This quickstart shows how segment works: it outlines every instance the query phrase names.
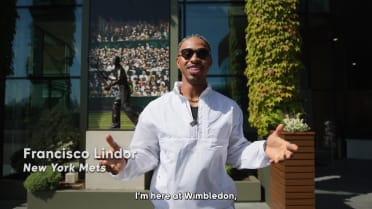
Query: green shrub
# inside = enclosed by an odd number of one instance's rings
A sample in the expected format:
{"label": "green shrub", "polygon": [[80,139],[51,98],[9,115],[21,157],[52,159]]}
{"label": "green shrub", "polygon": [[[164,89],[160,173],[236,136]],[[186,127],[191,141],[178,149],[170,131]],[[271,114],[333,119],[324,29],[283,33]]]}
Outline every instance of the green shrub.
{"label": "green shrub", "polygon": [[51,190],[55,190],[58,188],[59,182],[62,178],[62,177],[61,173],[53,171],[51,166],[47,166],[45,172],[36,172],[32,173],[28,176],[24,182],[24,187],[30,192],[46,191]]}

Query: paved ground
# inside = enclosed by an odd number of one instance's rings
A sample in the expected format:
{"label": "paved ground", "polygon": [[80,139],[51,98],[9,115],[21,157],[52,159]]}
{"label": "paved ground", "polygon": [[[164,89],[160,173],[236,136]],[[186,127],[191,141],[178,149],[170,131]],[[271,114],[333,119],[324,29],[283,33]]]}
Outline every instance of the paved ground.
{"label": "paved ground", "polygon": [[27,203],[25,201],[15,200],[0,200],[0,208],[3,209],[27,209]]}
{"label": "paved ground", "polygon": [[236,203],[235,205],[235,209],[270,209],[270,207],[265,203]]}
{"label": "paved ground", "polygon": [[337,160],[332,163],[329,163],[325,165],[317,165],[316,170],[316,209],[326,209],[330,208],[339,209],[372,209],[372,160]]}
{"label": "paved ground", "polygon": [[[338,160],[331,163],[316,166],[316,190],[315,192],[316,196],[316,209],[326,209],[330,208],[335,209],[372,209],[372,160]],[[0,200],[0,209],[27,209],[26,201],[18,200]],[[236,209],[269,209],[268,205],[264,203],[236,203]]]}

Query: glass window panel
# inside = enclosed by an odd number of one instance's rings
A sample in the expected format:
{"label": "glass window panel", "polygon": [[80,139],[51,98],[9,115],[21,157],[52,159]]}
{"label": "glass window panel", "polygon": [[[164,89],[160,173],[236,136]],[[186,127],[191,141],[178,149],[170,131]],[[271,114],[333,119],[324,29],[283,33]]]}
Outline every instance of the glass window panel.
{"label": "glass window panel", "polygon": [[36,6],[53,5],[69,5],[78,4],[82,4],[83,0],[17,0],[17,6]]}
{"label": "glass window panel", "polygon": [[41,131],[48,132],[39,127],[41,125],[45,126],[45,124],[41,124],[42,119],[48,117],[52,119],[55,115],[56,111],[60,110],[66,111],[73,119],[73,124],[68,124],[74,128],[79,128],[80,84],[80,79],[67,79],[30,80],[22,79],[8,79],[6,82],[4,128],[3,171],[3,175],[7,175],[14,172],[10,164],[10,160],[14,153],[19,150],[30,144],[33,136]]}
{"label": "glass window panel", "polygon": [[225,3],[234,2],[244,2],[242,3],[246,2],[243,0],[179,0],[179,2],[188,2],[192,3],[196,2],[200,3],[198,2],[213,2],[211,3],[218,2],[227,2]]}
{"label": "glass window panel", "polygon": [[208,76],[210,77],[207,77],[208,84],[210,84],[214,90],[219,91],[221,93],[222,93],[227,96],[230,96],[230,91],[229,82],[231,78],[231,77],[214,76],[212,77]]}
{"label": "glass window panel", "polygon": [[18,9],[19,19],[17,17],[15,38],[13,44],[14,57],[13,66],[14,72],[12,77],[41,76],[65,76],[69,75],[76,76],[80,75],[81,42],[81,19],[82,17],[81,8],[70,7],[56,8],[48,8],[48,10],[36,6],[31,8],[26,8]]}
{"label": "glass window panel", "polygon": [[13,76],[20,76],[25,77],[27,74],[27,68],[32,64],[27,61],[32,59],[32,54],[30,53],[32,48],[32,29],[31,27],[32,23],[32,19],[30,13],[28,9],[19,9],[17,10],[19,17],[16,22],[16,32],[14,37],[13,46],[14,55],[13,64],[13,69],[14,71]]}
{"label": "glass window panel", "polygon": [[[62,104],[67,107],[75,110],[79,108],[80,102],[80,79],[71,79],[67,78],[65,79],[32,80],[18,79],[8,79],[6,82],[6,89],[5,106],[9,108],[24,106],[32,109],[35,108],[41,110],[44,108],[48,108],[52,107],[57,104]],[[10,120],[4,124],[7,126],[14,126],[10,124],[18,124],[17,127],[24,127],[22,121],[14,121]],[[11,117],[5,119],[13,119],[12,111],[6,111],[7,115]],[[27,114],[27,111],[23,112]]]}
{"label": "glass window panel", "polygon": [[80,111],[80,94],[81,86],[80,88],[81,80],[79,79],[72,79],[70,80],[71,84],[71,91],[69,97],[69,107],[71,110],[72,111]]}
{"label": "glass window panel", "polygon": [[244,3],[240,4],[228,4],[223,3],[213,4],[201,3],[199,4],[190,4],[186,5],[185,12],[186,21],[185,22],[185,35],[196,34],[200,34],[206,37],[210,42],[212,49],[213,64],[209,72],[210,75],[215,74],[236,74],[236,72],[230,70],[230,63],[235,63],[237,58],[242,65],[237,69],[233,69],[244,73],[245,40],[244,37],[244,30],[247,24],[246,16],[244,10]]}
{"label": "glass window panel", "polygon": [[[206,37],[210,42],[212,49],[212,54],[213,64],[208,74],[207,81],[214,89],[231,98],[239,104],[243,112],[245,118],[247,118],[248,92],[246,85],[247,81],[244,72],[246,67],[245,60],[246,53],[245,48],[245,29],[247,25],[247,18],[244,10],[245,2],[241,1],[227,2],[219,2],[209,3],[202,2],[197,4],[189,3],[185,6],[181,5],[181,17],[186,18],[181,23],[185,32],[181,31],[184,36],[192,34],[200,34]],[[246,120],[244,120],[244,130],[253,133],[256,131],[250,129]]]}
{"label": "glass window panel", "polygon": [[70,75],[73,76],[80,76],[81,74],[81,58],[82,34],[82,20],[83,16],[82,9],[81,7],[76,7],[75,11],[74,9],[75,15],[75,31],[73,35],[73,44],[71,45],[73,48],[74,56],[72,56],[72,58],[70,66]]}
{"label": "glass window panel", "polygon": [[247,88],[242,88],[247,85],[246,84],[246,77],[244,76],[208,76],[207,79],[208,83],[212,86],[212,88],[229,97],[232,98],[240,104],[245,102],[244,101],[246,100],[248,92],[247,93]]}
{"label": "glass window panel", "polygon": [[330,9],[330,4],[329,0],[310,0],[308,1],[309,11],[311,13],[329,13]]}

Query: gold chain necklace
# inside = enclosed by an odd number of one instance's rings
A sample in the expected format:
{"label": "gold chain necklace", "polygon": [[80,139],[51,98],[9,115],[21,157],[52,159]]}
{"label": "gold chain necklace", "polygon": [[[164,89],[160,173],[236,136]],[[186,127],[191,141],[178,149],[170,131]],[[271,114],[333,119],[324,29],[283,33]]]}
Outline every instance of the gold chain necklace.
{"label": "gold chain necklace", "polygon": [[[194,100],[190,98],[186,97],[190,103],[198,103],[199,101],[199,99],[194,99]],[[180,89],[180,94],[185,97],[183,94],[182,89],[181,87]]]}
{"label": "gold chain necklace", "polygon": [[194,100],[190,99],[188,99],[189,102],[194,103],[198,103],[199,99]]}

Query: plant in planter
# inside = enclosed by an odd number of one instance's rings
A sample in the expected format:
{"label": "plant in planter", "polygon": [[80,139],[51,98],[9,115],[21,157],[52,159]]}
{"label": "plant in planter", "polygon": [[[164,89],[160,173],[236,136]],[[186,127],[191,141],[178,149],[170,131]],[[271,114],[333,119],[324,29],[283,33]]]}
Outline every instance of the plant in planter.
{"label": "plant in planter", "polygon": [[282,209],[291,207],[296,208],[315,208],[315,184],[314,180],[315,176],[314,147],[314,132],[309,131],[309,126],[298,116],[290,118],[291,117],[286,116],[283,121],[287,130],[281,133],[281,137],[290,142],[298,145],[299,149],[292,157],[292,158],[280,163],[271,165],[270,170],[270,208],[275,209]]}
{"label": "plant in planter", "polygon": [[286,114],[283,120],[284,127],[284,131],[291,132],[302,132],[309,131],[310,129],[309,125],[299,116],[302,114],[298,113],[293,117],[292,117],[288,114]]}
{"label": "plant in planter", "polygon": [[[80,132],[76,127],[74,117],[74,113],[57,105],[54,108],[45,110],[39,117],[38,122],[31,121],[30,122],[34,122],[32,132],[30,139],[30,144],[26,146],[35,151],[53,151],[51,152],[60,151],[75,151],[80,149]],[[24,174],[26,179],[25,180],[24,185],[28,191],[33,192],[48,190],[54,190],[62,187],[59,185],[65,172],[58,172],[58,170],[52,170],[50,166],[51,164],[60,165],[77,165],[80,159],[60,158],[40,158],[29,155],[25,158],[23,149],[21,149],[12,156],[11,160],[13,168],[18,172]],[[37,166],[40,170],[36,172],[29,172],[33,169],[25,169],[25,165]],[[42,170],[39,167],[45,167],[48,169]]]}
{"label": "plant in planter", "polygon": [[35,172],[29,175],[25,181],[24,180],[24,185],[27,190],[27,191],[32,192],[55,190],[58,188],[60,180],[62,179],[62,177],[61,173],[53,171],[51,166],[46,166],[46,167],[45,171],[41,172]]}
{"label": "plant in planter", "polygon": [[[285,123],[286,128],[282,135],[284,139],[299,146],[299,151],[289,160],[270,166],[270,208],[315,208],[314,187],[314,133],[308,132],[309,128],[299,116],[304,112],[299,93],[300,71],[303,67],[300,57],[302,39],[299,30],[299,20],[297,12],[298,0],[275,1],[263,0],[247,0],[245,9],[248,19],[248,24],[246,31],[247,54],[246,59],[247,66],[245,73],[248,81],[249,93],[248,91],[249,104],[248,108],[250,125],[257,129],[258,135],[262,137],[268,135],[269,131],[280,123]],[[298,113],[295,117],[283,116],[291,113]]]}

